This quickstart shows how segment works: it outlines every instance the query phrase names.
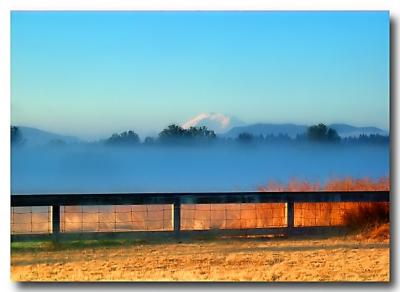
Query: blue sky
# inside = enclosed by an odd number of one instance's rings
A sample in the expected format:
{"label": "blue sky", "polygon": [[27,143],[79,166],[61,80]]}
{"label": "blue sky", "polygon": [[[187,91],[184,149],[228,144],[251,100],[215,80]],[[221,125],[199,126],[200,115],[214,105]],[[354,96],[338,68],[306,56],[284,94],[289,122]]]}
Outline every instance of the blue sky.
{"label": "blue sky", "polygon": [[218,112],[234,116],[248,123],[263,122],[304,124],[342,122],[360,126],[377,126],[387,130],[389,126],[389,14],[384,12],[13,12],[11,16],[11,114],[12,124],[31,126],[60,133],[89,138],[103,137],[120,130],[133,129],[141,133],[158,131],[172,122],[181,123],[202,112]]}

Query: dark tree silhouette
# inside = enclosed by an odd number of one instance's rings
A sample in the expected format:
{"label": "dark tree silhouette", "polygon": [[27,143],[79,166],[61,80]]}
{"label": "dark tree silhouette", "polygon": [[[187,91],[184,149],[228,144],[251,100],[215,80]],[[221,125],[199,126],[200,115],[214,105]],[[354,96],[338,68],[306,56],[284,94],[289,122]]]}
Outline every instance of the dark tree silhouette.
{"label": "dark tree silhouette", "polygon": [[361,134],[357,137],[347,137],[342,140],[346,144],[386,144],[390,143],[390,137],[386,135],[374,134],[367,135],[365,134]]}
{"label": "dark tree silhouette", "polygon": [[331,141],[336,142],[341,140],[339,139],[341,139],[336,130],[332,129],[333,128],[328,128],[328,130],[326,136],[327,141]]}
{"label": "dark tree silhouette", "polygon": [[130,130],[128,131],[126,131],[119,134],[114,134],[104,142],[107,144],[110,145],[134,145],[139,143],[140,141],[139,137],[134,131]]}
{"label": "dark tree silhouette", "polygon": [[215,138],[216,136],[216,135],[213,130],[208,130],[208,128],[204,126],[200,127],[190,127],[187,131],[187,133],[189,137],[198,138]]}
{"label": "dark tree silhouette", "polygon": [[175,124],[170,124],[166,129],[162,130],[159,134],[159,138],[162,140],[178,139],[180,138],[187,137],[187,133],[186,130],[179,126]]}
{"label": "dark tree silhouette", "polygon": [[240,133],[238,136],[237,140],[240,142],[245,143],[249,143],[253,141],[254,137],[252,134],[244,132],[245,133]]}
{"label": "dark tree silhouette", "polygon": [[17,145],[22,144],[23,140],[23,138],[20,130],[19,127],[15,126],[11,126],[11,145]]}
{"label": "dark tree silhouette", "polygon": [[217,137],[213,130],[209,130],[206,126],[200,127],[190,127],[189,129],[185,129],[177,125],[173,124],[170,125],[159,133],[159,140],[162,142],[167,142],[180,143],[184,141],[186,142],[203,141],[209,141]]}
{"label": "dark tree silhouette", "polygon": [[307,138],[309,141],[318,142],[336,142],[340,141],[340,137],[334,129],[330,128],[329,128],[325,125],[321,123],[320,124],[309,127],[307,131]]}
{"label": "dark tree silhouette", "polygon": [[327,126],[323,124],[317,124],[319,125],[314,125],[309,127],[307,131],[307,136],[309,140],[314,141],[320,141],[324,140],[325,137],[328,129],[327,130]]}

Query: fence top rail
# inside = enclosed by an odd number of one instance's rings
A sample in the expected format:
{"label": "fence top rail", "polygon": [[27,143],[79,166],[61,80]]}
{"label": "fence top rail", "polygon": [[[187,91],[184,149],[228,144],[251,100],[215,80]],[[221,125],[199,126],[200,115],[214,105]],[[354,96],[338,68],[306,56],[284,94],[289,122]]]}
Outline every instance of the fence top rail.
{"label": "fence top rail", "polygon": [[179,203],[183,204],[238,203],[273,203],[296,202],[389,202],[389,191],[323,191],[301,192],[275,192],[241,191],[228,192],[189,192],[161,193],[157,192],[147,193],[101,193],[47,194],[11,194],[11,206],[47,206],[58,205],[62,206],[75,205],[102,205],[157,204],[174,204]]}

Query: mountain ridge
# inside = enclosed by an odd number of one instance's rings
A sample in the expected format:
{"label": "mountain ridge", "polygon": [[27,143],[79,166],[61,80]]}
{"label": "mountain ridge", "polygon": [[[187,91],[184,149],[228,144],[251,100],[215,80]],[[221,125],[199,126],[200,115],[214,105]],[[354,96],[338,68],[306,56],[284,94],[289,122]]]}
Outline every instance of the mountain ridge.
{"label": "mountain ridge", "polygon": [[[228,131],[217,133],[218,136],[226,138],[236,138],[241,133],[249,133],[256,136],[263,135],[276,135],[283,134],[295,138],[297,134],[304,134],[309,126],[290,123],[257,123],[248,125],[232,127]],[[61,140],[68,144],[82,143],[82,140],[72,135],[65,135],[52,132],[33,127],[21,126],[17,126],[20,130],[25,144],[31,146],[44,145],[54,140]],[[358,127],[343,123],[334,123],[327,126],[336,130],[341,137],[359,136],[361,134],[368,134],[366,135],[374,134],[389,135],[388,132],[377,127],[369,126]]]}
{"label": "mountain ridge", "polygon": [[[244,132],[257,136],[262,135],[277,135],[282,134],[287,135],[293,138],[306,132],[306,131],[309,126],[303,125],[299,125],[291,123],[284,123],[280,124],[274,123],[257,123],[239,127],[234,127],[228,131],[222,134],[223,137],[233,138]],[[370,126],[364,127],[358,127],[343,123],[334,123],[327,126],[336,130],[341,137],[358,136],[361,134],[367,134],[365,135],[375,134],[388,135],[387,132],[379,128]]]}
{"label": "mountain ridge", "polygon": [[17,126],[21,132],[22,138],[25,144],[31,146],[43,145],[47,144],[52,141],[57,140],[61,140],[66,143],[69,144],[79,143],[82,142],[79,138],[69,135],[64,135],[48,131],[33,127],[21,126]]}

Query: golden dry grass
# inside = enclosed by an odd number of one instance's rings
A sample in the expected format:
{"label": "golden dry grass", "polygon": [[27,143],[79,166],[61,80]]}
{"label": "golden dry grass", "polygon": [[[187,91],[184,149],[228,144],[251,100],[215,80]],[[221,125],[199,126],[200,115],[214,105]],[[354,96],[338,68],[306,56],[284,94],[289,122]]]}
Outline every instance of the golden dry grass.
{"label": "golden dry grass", "polygon": [[345,236],[324,239],[319,238],[275,239],[240,239],[197,241],[185,242],[180,244],[171,242],[123,246],[88,248],[70,250],[27,252],[13,252],[11,258],[12,279],[18,281],[389,281],[389,238],[375,237],[368,234]]}
{"label": "golden dry grass", "polygon": [[363,178],[357,179],[348,177],[341,179],[331,179],[322,185],[318,182],[313,182],[305,181],[294,179],[290,180],[286,185],[272,181],[268,182],[267,186],[260,186],[259,189],[261,191],[274,191],[278,192],[303,191],[303,192],[308,191],[390,191],[390,181],[388,177],[383,177],[375,180],[368,178]]}

